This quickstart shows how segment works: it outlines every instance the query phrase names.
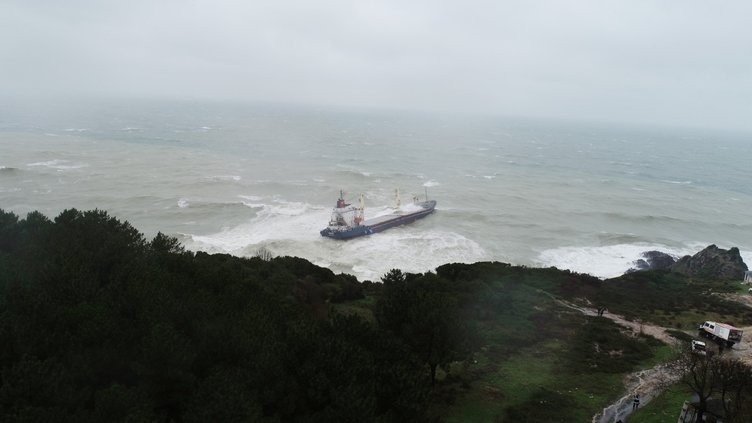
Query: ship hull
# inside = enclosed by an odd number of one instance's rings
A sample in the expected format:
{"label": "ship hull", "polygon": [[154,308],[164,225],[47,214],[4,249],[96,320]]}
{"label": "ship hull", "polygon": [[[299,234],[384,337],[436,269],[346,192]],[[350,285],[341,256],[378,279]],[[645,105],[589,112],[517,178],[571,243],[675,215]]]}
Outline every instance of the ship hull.
{"label": "ship hull", "polygon": [[322,236],[329,237],[334,239],[343,240],[354,238],[380,232],[390,228],[411,223],[434,212],[436,203],[435,201],[426,201],[419,204],[421,210],[408,213],[398,213],[390,215],[382,216],[369,220],[364,221],[361,225],[341,231],[333,231],[327,228],[320,232]]}

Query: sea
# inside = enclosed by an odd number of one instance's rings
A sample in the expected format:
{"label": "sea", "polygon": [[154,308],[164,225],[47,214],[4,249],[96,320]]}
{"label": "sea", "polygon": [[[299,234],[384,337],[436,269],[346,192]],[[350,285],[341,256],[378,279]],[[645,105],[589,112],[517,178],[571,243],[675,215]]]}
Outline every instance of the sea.
{"label": "sea", "polygon": [[[390,269],[426,273],[445,263],[495,261],[535,267],[557,267],[608,279],[626,272],[645,251],[658,250],[680,257],[714,244],[722,248],[738,247],[746,263],[752,264],[752,133],[442,113],[422,113],[394,110],[194,101],[119,100],[107,101],[0,104],[0,208],[23,217],[35,209],[54,219],[63,209],[100,209],[135,226],[148,240],[160,232],[176,237],[189,250],[249,257],[267,252],[275,256],[298,256],[333,271],[375,281]],[[363,193],[366,218],[390,212],[395,205],[395,190],[399,190],[403,206],[416,197],[437,200],[437,212],[412,224],[346,242],[321,237],[340,192],[353,204]]]}

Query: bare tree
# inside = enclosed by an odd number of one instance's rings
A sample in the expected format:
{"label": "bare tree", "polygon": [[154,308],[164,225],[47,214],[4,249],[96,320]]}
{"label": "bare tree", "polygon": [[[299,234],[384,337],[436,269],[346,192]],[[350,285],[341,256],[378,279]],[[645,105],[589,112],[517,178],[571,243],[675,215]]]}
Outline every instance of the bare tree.
{"label": "bare tree", "polygon": [[698,422],[702,422],[703,416],[707,409],[708,400],[718,388],[717,383],[718,382],[712,369],[717,365],[718,358],[713,354],[700,354],[692,352],[689,348],[686,348],[681,355],[677,362],[678,370],[682,373],[681,382],[692,390],[698,396],[697,419]]}
{"label": "bare tree", "polygon": [[725,420],[729,422],[742,421],[741,418],[749,417],[750,400],[752,400],[752,368],[737,359],[727,358],[719,359],[711,369],[713,376],[717,381],[718,393],[723,405]]}
{"label": "bare tree", "polygon": [[274,257],[272,253],[264,247],[260,247],[253,256],[265,261],[271,261]]}
{"label": "bare tree", "polygon": [[696,421],[702,423],[704,414],[708,411],[708,403],[711,398],[719,400],[722,405],[724,414],[723,422],[746,422],[752,411],[752,368],[739,360],[728,356],[717,355],[710,352],[703,354],[698,353],[686,348],[674,364],[674,370],[681,373],[681,383],[689,387],[697,397],[696,412]]}

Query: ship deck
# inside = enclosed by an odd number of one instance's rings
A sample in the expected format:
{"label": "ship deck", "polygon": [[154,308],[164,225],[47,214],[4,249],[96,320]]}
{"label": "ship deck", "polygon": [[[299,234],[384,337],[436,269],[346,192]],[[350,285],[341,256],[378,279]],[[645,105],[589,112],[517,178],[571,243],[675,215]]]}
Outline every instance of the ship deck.
{"label": "ship deck", "polygon": [[[361,225],[372,226],[383,224],[390,221],[398,219],[402,217],[407,217],[415,215],[424,215],[433,211],[434,202],[427,202],[425,203],[421,203],[421,206],[415,207],[411,210],[398,210],[392,213],[371,218],[363,221]],[[422,204],[429,204],[431,207],[422,206]]]}
{"label": "ship deck", "polygon": [[362,222],[362,225],[371,226],[381,224],[398,218],[404,216],[408,215],[411,213],[399,212],[400,213],[395,213],[379,216],[369,219],[367,219]]}

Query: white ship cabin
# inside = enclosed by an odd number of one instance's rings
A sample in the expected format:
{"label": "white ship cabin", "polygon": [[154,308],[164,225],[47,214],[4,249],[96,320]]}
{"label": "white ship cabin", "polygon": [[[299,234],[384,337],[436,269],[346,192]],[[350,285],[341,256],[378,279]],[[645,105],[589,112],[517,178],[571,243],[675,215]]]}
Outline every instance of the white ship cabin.
{"label": "white ship cabin", "polygon": [[337,202],[337,206],[333,209],[329,224],[330,229],[334,230],[353,227],[359,225],[363,219],[363,207],[359,208],[353,205],[346,203],[344,199],[340,198]]}
{"label": "white ship cabin", "polygon": [[331,218],[329,224],[330,227],[334,227],[343,226],[351,227],[355,225],[355,219],[357,215],[357,210],[353,205],[349,205],[342,208],[337,208],[333,210]]}

